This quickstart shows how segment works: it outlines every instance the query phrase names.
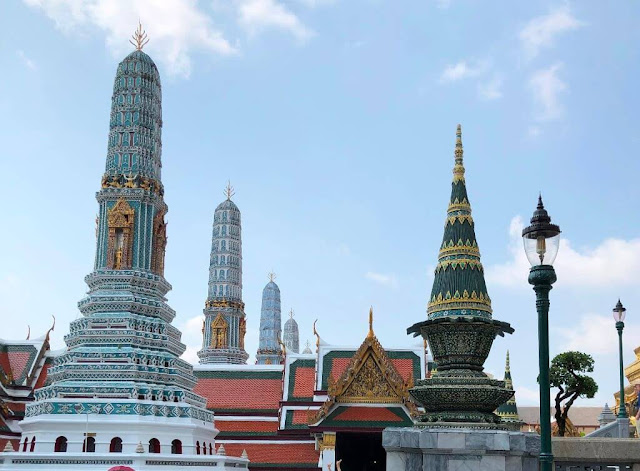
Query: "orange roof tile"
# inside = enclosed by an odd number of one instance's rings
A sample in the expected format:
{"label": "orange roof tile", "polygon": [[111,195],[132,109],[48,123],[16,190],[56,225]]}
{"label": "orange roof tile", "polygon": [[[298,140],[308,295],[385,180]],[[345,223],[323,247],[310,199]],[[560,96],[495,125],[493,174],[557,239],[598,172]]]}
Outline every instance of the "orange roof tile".
{"label": "orange roof tile", "polygon": [[282,395],[282,371],[272,372],[230,371],[221,370],[213,371],[200,371],[196,370],[195,372],[198,381],[193,391],[207,399],[207,408],[217,411],[244,411],[248,410],[277,412]]}
{"label": "orange roof tile", "polygon": [[232,432],[227,434],[233,435],[233,432],[253,432],[258,434],[271,433],[276,433],[278,429],[278,421],[243,421],[233,420],[231,421],[215,420],[215,427],[222,432]]}
{"label": "orange roof tile", "polygon": [[293,397],[308,398],[313,398],[315,375],[315,367],[300,367],[295,369],[295,376],[293,392]]}
{"label": "orange roof tile", "polygon": [[227,456],[240,456],[243,450],[246,450],[250,461],[249,467],[255,466],[266,465],[270,467],[275,467],[280,464],[283,467],[293,467],[296,465],[303,467],[318,468],[317,464],[319,459],[319,452],[315,450],[315,443],[300,443],[293,442],[289,443],[224,443]]}

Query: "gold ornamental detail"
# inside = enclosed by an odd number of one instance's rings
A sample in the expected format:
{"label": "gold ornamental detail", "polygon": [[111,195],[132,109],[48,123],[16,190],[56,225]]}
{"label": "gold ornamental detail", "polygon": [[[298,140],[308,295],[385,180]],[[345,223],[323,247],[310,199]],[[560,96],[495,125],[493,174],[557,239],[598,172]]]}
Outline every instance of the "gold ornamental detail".
{"label": "gold ornamental detail", "polygon": [[157,180],[147,177],[129,174],[129,175],[122,174],[110,175],[105,174],[102,179],[101,184],[101,188],[118,188],[141,189],[163,196],[164,192],[162,184]]}
{"label": "gold ornamental detail", "polygon": [[218,314],[218,315],[211,324],[211,348],[218,349],[222,349],[227,348],[227,332],[228,324],[222,314]]}
{"label": "gold ornamental detail", "polygon": [[445,227],[448,225],[454,225],[458,221],[461,225],[462,223],[467,222],[471,225],[473,225],[473,219],[471,215],[456,215],[458,216],[454,216],[448,217],[445,223]]}
{"label": "gold ornamental detail", "polygon": [[217,300],[207,300],[205,303],[205,308],[233,308],[244,309],[244,303],[240,302],[223,299]]}
{"label": "gold ornamental detail", "polygon": [[483,267],[481,262],[476,259],[466,259],[453,259],[443,260],[438,263],[436,267],[435,272],[444,271],[449,268],[456,269],[466,269],[468,265],[472,269],[478,269],[479,271],[483,271]]}
{"label": "gold ornamental detail", "polygon": [[473,244],[469,241],[463,243],[460,239],[457,244],[454,245],[452,240],[448,243],[450,244],[442,247],[439,252],[439,258],[447,256],[460,255],[464,255],[480,257],[480,252],[478,247],[474,240]]}
{"label": "gold ornamental detail", "polygon": [[336,443],[336,434],[329,432],[324,432],[321,439],[319,441],[319,445],[320,451],[327,449],[332,450],[330,449],[335,449]]}
{"label": "gold ornamental detail", "polygon": [[108,232],[107,251],[107,268],[117,270],[131,268],[132,259],[133,232],[135,211],[124,198],[120,198],[108,212],[107,217]]}
{"label": "gold ornamental detail", "polygon": [[371,308],[369,315],[369,333],[338,380],[334,381],[332,377],[329,378],[328,393],[329,398],[323,405],[316,415],[316,422],[326,416],[335,403],[397,403],[404,404],[412,414],[416,407],[409,398],[409,389],[413,384],[413,379],[405,382],[389,359],[385,351],[379,342],[373,331],[373,312]]}

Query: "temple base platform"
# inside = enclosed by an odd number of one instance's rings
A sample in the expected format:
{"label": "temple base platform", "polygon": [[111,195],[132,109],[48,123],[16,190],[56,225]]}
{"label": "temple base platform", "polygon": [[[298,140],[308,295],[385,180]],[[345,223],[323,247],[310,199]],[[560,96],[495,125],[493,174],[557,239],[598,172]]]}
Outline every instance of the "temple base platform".
{"label": "temple base platform", "polygon": [[472,424],[467,424],[467,428],[448,427],[424,428],[417,427],[403,428],[388,428],[383,431],[383,445],[387,454],[387,471],[473,471],[477,470],[498,471],[539,471],[538,458],[540,450],[540,438],[537,434],[484,428],[472,428]]}

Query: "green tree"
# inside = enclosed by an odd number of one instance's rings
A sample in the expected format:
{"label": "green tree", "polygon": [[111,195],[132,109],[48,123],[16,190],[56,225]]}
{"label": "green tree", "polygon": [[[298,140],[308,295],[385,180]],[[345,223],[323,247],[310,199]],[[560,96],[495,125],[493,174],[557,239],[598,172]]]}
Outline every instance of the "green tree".
{"label": "green tree", "polygon": [[598,386],[594,379],[583,373],[589,373],[593,372],[594,360],[590,355],[576,351],[570,351],[556,355],[551,362],[549,375],[550,379],[550,386],[558,389],[555,399],[555,417],[558,428],[558,436],[564,436],[566,429],[566,423],[569,410],[577,398],[584,397],[589,398],[593,398],[598,389]]}

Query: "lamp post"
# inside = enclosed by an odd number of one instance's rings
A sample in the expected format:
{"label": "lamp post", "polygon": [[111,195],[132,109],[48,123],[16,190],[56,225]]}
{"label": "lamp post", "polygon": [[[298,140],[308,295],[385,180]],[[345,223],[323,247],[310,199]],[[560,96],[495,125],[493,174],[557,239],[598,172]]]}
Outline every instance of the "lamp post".
{"label": "lamp post", "polygon": [[618,418],[627,418],[624,390],[624,377],[623,358],[622,335],[624,327],[624,322],[626,309],[623,306],[619,299],[613,311],[613,315],[615,322],[616,320],[615,326],[618,332],[619,342],[619,358],[620,392],[620,404],[618,414]]}
{"label": "lamp post", "polygon": [[540,410],[540,432],[541,438],[540,471],[552,471],[553,461],[551,438],[549,367],[549,330],[548,323],[549,301],[549,292],[557,278],[553,265],[559,248],[560,230],[559,226],[551,224],[551,219],[544,207],[540,195],[537,207],[532,216],[530,225],[523,230],[522,234],[525,252],[531,265],[528,281],[532,285],[536,295],[536,306],[538,318],[539,366]]}

